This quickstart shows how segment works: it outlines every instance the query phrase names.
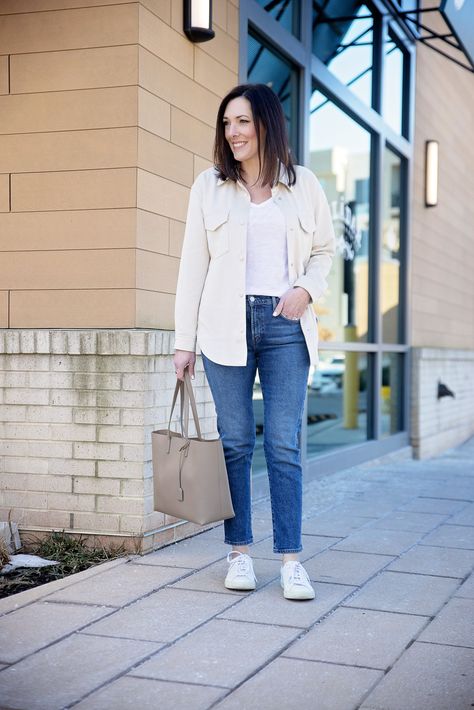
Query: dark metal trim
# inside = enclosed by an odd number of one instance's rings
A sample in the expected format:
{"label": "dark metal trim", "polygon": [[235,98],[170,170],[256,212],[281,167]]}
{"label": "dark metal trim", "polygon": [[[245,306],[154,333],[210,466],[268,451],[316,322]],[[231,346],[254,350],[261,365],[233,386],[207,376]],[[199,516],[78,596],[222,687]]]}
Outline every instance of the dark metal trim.
{"label": "dark metal trim", "polygon": [[407,344],[397,344],[366,342],[360,342],[328,341],[319,342],[319,351],[331,351],[335,350],[339,351],[343,350],[349,352],[370,352],[374,353],[379,351],[396,352],[404,353],[408,351],[409,347]]}
{"label": "dark metal trim", "polygon": [[327,68],[325,64],[315,56],[311,54],[311,72],[314,80],[321,92],[359,124],[369,131],[379,133],[384,133],[391,144],[395,146],[398,152],[408,158],[413,155],[413,147],[406,138],[402,136],[387,125],[380,114],[361,100]]}
{"label": "dark metal trim", "polygon": [[[308,483],[332,474],[347,470],[359,465],[390,455],[410,446],[409,436],[404,432],[386,437],[379,441],[368,441],[361,444],[345,446],[331,452],[307,459],[306,466],[303,470],[303,482]],[[263,470],[252,474],[252,495],[254,500],[269,496],[268,474]],[[411,450],[406,452],[411,458]]]}
{"label": "dark metal trim", "polygon": [[279,52],[283,54],[294,64],[304,67],[306,63],[306,52],[304,46],[300,40],[287,30],[258,4],[252,0],[241,0],[240,4],[241,8],[245,5],[245,13],[252,28],[257,31],[259,35],[272,44]]}
{"label": "dark metal trim", "polygon": [[[462,68],[474,74],[474,67],[467,66],[458,60],[452,57],[438,48],[430,44],[428,40],[432,39],[432,37],[420,37],[419,41],[427,47],[438,53],[448,59]],[[436,36],[435,39],[442,39],[442,36]]]}
{"label": "dark metal trim", "polygon": [[[370,342],[320,342],[320,351],[360,352],[367,354],[368,382],[372,396],[368,398],[367,427],[368,441],[361,444],[345,446],[328,454],[308,458],[306,449],[307,423],[304,417],[301,435],[302,455],[307,478],[317,477],[373,459],[409,445],[410,384],[409,379],[411,354],[409,338],[409,279],[410,275],[409,254],[409,196],[412,183],[413,160],[415,56],[414,37],[404,20],[387,11],[388,0],[366,0],[373,11],[374,25],[374,61],[372,83],[380,87],[374,89],[373,106],[382,109],[382,93],[381,82],[384,44],[383,39],[389,31],[404,56],[403,68],[404,94],[402,98],[402,136],[393,130],[384,120],[379,112],[368,106],[334,75],[322,61],[312,54],[312,11],[310,2],[302,2],[300,40],[287,31],[259,5],[253,0],[240,0],[240,16],[239,81],[247,82],[247,35],[249,27],[300,70],[299,92],[298,159],[301,164],[309,164],[309,102],[314,85],[351,118],[371,134],[371,247],[373,263],[371,263],[371,323],[369,332]],[[392,344],[382,342],[379,287],[380,265],[381,206],[382,202],[381,182],[385,145],[397,154],[402,161],[400,235],[403,244],[400,286],[400,343]],[[403,381],[400,385],[400,424],[406,430],[380,439],[380,398],[382,375],[381,367],[383,354],[397,354],[401,357]],[[254,493],[258,494],[268,485],[266,473],[253,476]]]}
{"label": "dark metal trim", "polygon": [[311,480],[361,464],[396,451],[401,448],[409,445],[409,440],[408,436],[405,432],[401,432],[376,441],[368,441],[361,444],[353,445],[349,445],[339,450],[308,459],[305,474],[305,480]]}
{"label": "dark metal trim", "polygon": [[[418,7],[417,9],[401,11],[395,10],[396,14],[403,17],[405,21],[414,25],[419,32],[421,30],[427,33],[424,35],[418,32],[417,39],[423,44],[469,72],[474,73],[474,64],[470,58],[468,53],[452,27],[441,6],[426,8]],[[440,33],[421,22],[419,18],[422,14],[430,12],[438,12],[449,30],[447,33]],[[467,65],[438,48],[429,43],[432,39],[440,40],[461,53],[470,64]],[[415,14],[415,18],[410,16]],[[454,38],[454,42],[451,38]]]}
{"label": "dark metal trim", "polygon": [[384,59],[384,40],[387,30],[387,22],[385,18],[378,13],[374,13],[373,20],[373,50],[372,73],[372,107],[377,113],[382,114],[383,98],[383,83],[382,79],[383,75]]}

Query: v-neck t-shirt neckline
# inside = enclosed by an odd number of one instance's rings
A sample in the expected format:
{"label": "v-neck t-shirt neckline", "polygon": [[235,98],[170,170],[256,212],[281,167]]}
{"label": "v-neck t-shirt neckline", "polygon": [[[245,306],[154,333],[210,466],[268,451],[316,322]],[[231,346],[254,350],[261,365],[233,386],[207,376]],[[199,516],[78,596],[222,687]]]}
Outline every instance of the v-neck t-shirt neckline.
{"label": "v-neck t-shirt neckline", "polygon": [[252,207],[256,207],[256,208],[264,206],[272,200],[273,200],[273,197],[271,196],[262,202],[258,203],[252,202],[251,200],[250,204]]}

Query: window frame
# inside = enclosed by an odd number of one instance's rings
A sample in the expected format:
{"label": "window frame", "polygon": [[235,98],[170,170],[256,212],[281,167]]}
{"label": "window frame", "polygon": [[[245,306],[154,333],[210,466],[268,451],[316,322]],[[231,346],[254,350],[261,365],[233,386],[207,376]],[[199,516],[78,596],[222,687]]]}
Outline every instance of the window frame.
{"label": "window frame", "polygon": [[[300,39],[287,31],[254,0],[240,0],[239,83],[247,82],[247,33],[250,28],[295,66],[299,74],[297,163],[309,165],[309,108],[311,94],[316,87],[354,120],[370,132],[371,137],[369,257],[371,261],[369,272],[369,330],[367,343],[320,342],[320,350],[357,351],[367,353],[368,378],[368,441],[357,445],[348,445],[319,456],[307,458],[307,410],[305,406],[301,437],[302,459],[307,477],[320,476],[385,454],[409,445],[410,425],[410,303],[409,296],[410,242],[409,238],[410,210],[409,198],[413,182],[415,59],[416,55],[413,36],[407,33],[402,20],[391,14],[397,10],[397,5],[389,0],[368,0],[364,3],[369,6],[374,16],[373,36],[374,40],[372,87],[372,107],[367,106],[312,53],[312,7],[310,2],[302,0],[300,11]],[[385,147],[397,154],[401,160],[400,191],[400,255],[402,266],[400,270],[400,341],[395,344],[382,342],[382,316],[380,308],[381,241],[383,216],[381,184]],[[384,120],[380,112],[383,102],[384,37],[390,35],[395,39],[403,54],[402,134],[397,133]],[[384,353],[399,353],[402,357],[401,412],[403,431],[381,438],[381,407],[382,359]]]}

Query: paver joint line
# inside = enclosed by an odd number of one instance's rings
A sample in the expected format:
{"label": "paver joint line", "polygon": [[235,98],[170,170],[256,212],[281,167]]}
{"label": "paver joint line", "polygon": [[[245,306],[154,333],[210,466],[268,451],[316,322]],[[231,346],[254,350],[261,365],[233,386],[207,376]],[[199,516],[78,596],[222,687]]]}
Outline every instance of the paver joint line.
{"label": "paver joint line", "polygon": [[[469,566],[471,548],[464,546],[470,544],[470,512],[465,512],[473,502],[467,487],[472,485],[474,478],[467,467],[473,449],[474,438],[469,446],[461,447],[442,456],[427,462],[405,461],[393,461],[375,466],[359,466],[307,485],[305,489],[306,510],[303,520],[313,532],[304,532],[312,553],[304,563],[318,562],[318,558],[328,561],[316,563],[315,570],[337,571],[337,565],[344,565],[347,558],[342,555],[364,555],[357,558],[357,565],[363,564],[358,576],[359,584],[344,582],[340,572],[336,582],[316,572],[314,580],[324,592],[319,608],[322,612],[330,603],[329,608],[315,620],[313,615],[293,615],[292,607],[289,603],[287,617],[281,615],[281,611],[273,611],[275,622],[268,621],[268,614],[261,620],[254,618],[234,618],[233,613],[248,617],[255,613],[255,609],[266,609],[258,605],[269,603],[275,590],[278,573],[273,574],[273,556],[267,560],[265,543],[272,539],[271,531],[258,540],[263,557],[258,558],[266,570],[264,583],[260,583],[257,590],[249,594],[233,594],[223,590],[218,592],[212,588],[213,573],[198,577],[208,569],[223,562],[226,555],[220,556],[220,549],[216,547],[217,556],[212,555],[214,540],[212,536],[202,537],[208,530],[177,543],[173,542],[152,553],[153,561],[145,556],[134,555],[120,561],[117,565],[130,564],[128,568],[121,568],[123,572],[130,571],[125,588],[115,593],[113,600],[118,605],[105,604],[90,602],[93,596],[110,577],[109,570],[99,570],[73,581],[65,582],[47,590],[42,594],[26,596],[19,600],[19,605],[0,614],[0,619],[21,611],[34,604],[50,605],[52,614],[69,604],[77,607],[105,609],[106,613],[85,623],[23,656],[21,660],[9,665],[0,664],[0,694],[3,680],[10,679],[9,668],[21,671],[23,662],[35,656],[42,659],[48,658],[47,654],[54,646],[57,658],[61,645],[74,637],[78,639],[86,637],[91,639],[90,643],[100,643],[100,639],[107,639],[108,648],[114,648],[111,639],[117,642],[135,642],[140,644],[138,658],[135,651],[134,661],[124,669],[117,664],[109,668],[113,676],[103,679],[94,689],[83,686],[75,699],[66,706],[71,708],[106,687],[111,686],[120,678],[130,677],[177,684],[214,688],[224,692],[207,706],[208,710],[217,706],[247,683],[253,688],[252,682],[263,671],[261,678],[267,678],[266,669],[279,659],[301,663],[325,664],[329,668],[355,669],[380,674],[375,678],[369,675],[363,691],[354,707],[368,709],[383,706],[378,701],[380,687],[385,692],[385,679],[400,678],[400,668],[406,666],[413,650],[416,658],[434,658],[428,654],[440,652],[450,654],[441,658],[452,658],[453,649],[461,653],[474,652],[473,648],[454,641],[467,641],[466,631],[459,632],[455,630],[449,637],[449,642],[443,642],[443,624],[449,623],[450,616],[461,608],[458,604],[452,604],[444,615],[444,610],[453,599],[465,600],[464,605],[468,609],[468,601],[474,603],[470,586],[465,589],[466,598],[462,596],[461,588],[468,580],[471,572],[465,573]],[[255,634],[255,627],[260,627],[268,639],[273,639],[267,648],[268,656],[258,656],[257,666],[246,663],[243,679],[237,671],[231,681],[240,681],[231,687],[218,684],[196,682],[194,677],[186,680],[148,676],[144,667],[147,662],[161,656],[179,643],[196,634],[196,641],[201,638],[210,643],[209,634],[214,634],[216,628],[222,628],[222,633],[233,633],[242,634],[247,623],[249,631],[244,632]],[[291,648],[301,642],[319,625],[322,629],[331,628],[330,620],[338,610],[362,612],[358,615],[339,616],[332,628],[338,630],[338,622],[350,620],[347,630],[347,634],[356,634],[364,618],[363,613],[372,612],[371,623],[379,619],[374,613],[393,617],[393,621],[386,621],[387,628],[404,627],[397,637],[399,641],[395,648],[396,658],[385,656],[391,662],[385,669],[376,663],[357,663],[358,657],[345,654],[346,660],[304,658],[300,655],[290,656]],[[181,631],[172,640],[162,641],[99,633],[99,626],[93,626],[113,617],[117,614],[147,600],[153,603],[153,595],[161,593],[162,608],[170,593],[173,600],[180,595],[177,589],[189,595],[199,591],[195,601],[198,606],[206,595],[215,595],[214,601],[204,602],[205,613],[191,619],[200,622],[184,631],[179,626],[170,627],[174,632]],[[134,585],[147,583],[148,587],[154,583],[155,577],[150,578],[154,567],[163,580],[169,570],[171,576],[143,594],[130,600],[126,595],[135,591]],[[393,587],[394,579],[397,583],[387,606],[398,606],[398,609],[370,607],[384,591]],[[181,566],[193,554],[196,548],[201,555],[198,565]],[[349,603],[362,593],[369,606],[353,606]],[[409,603],[400,603],[397,597],[407,587],[411,594]],[[367,562],[370,556],[385,558],[383,567],[373,571],[377,563]],[[189,589],[178,585],[187,581],[192,586],[195,575],[197,585],[204,585],[204,589]],[[327,532],[346,532],[342,535],[324,534],[324,526],[332,524],[330,516],[334,516],[334,528],[325,527]],[[389,569],[390,565],[406,558],[403,569]],[[270,520],[266,514],[258,521],[259,529],[263,529]],[[313,538],[319,538],[329,543],[324,549],[313,552],[320,544]],[[365,660],[380,661],[383,656],[377,657],[376,652],[365,656]],[[420,603],[420,594],[429,587],[427,602]],[[417,571],[415,562],[420,559],[424,561],[423,571]],[[395,622],[393,614],[407,618],[406,622]],[[341,599],[338,588],[351,587]],[[430,585],[421,580],[428,577],[439,580]],[[422,611],[432,611],[431,614],[406,611],[405,607]],[[367,596],[365,589],[373,582],[377,582]],[[189,642],[182,649],[192,649],[197,643]],[[342,554],[339,562],[335,562],[334,551]],[[146,675],[138,675],[138,669],[143,667]],[[209,559],[210,549],[212,560],[202,564],[203,558]],[[408,621],[409,617],[420,619],[418,623]],[[429,535],[433,541],[449,544],[430,544]],[[397,550],[390,552],[379,552],[383,548]],[[142,567],[143,575],[132,570]],[[440,550],[439,555],[433,552],[428,555],[428,550]],[[318,605],[318,591],[316,586],[316,600],[312,603]],[[260,503],[252,509],[256,516]],[[460,552],[453,559],[451,550]],[[209,624],[207,634],[200,631]],[[362,549],[371,545],[376,551]],[[181,564],[170,564],[170,549],[172,560]],[[442,574],[447,571],[453,573],[457,571],[463,574]],[[369,540],[371,531],[374,535],[374,541]],[[54,594],[59,594],[57,599],[49,598]],[[216,599],[218,594],[222,597],[222,603]],[[157,668],[167,668],[160,662]],[[381,546],[378,541],[382,536],[384,540]],[[408,634],[414,635],[405,643]],[[291,664],[276,667],[290,668]],[[211,578],[211,588],[206,590],[208,584]],[[323,637],[331,639],[330,632]],[[432,492],[445,495],[428,495]],[[220,545],[216,534],[215,544]],[[325,516],[319,524],[319,516]],[[434,521],[434,527],[426,530]],[[342,542],[343,548],[335,547]],[[144,603],[143,610],[150,608]],[[353,543],[354,549],[350,548],[352,537]],[[417,507],[426,509],[417,512]],[[252,599],[257,600],[252,608]],[[420,638],[425,633],[427,640]],[[424,571],[435,568],[435,572]],[[288,632],[294,631],[290,639]],[[132,645],[127,645],[126,649],[132,649]],[[228,681],[226,676],[219,680]],[[436,621],[441,614],[442,621]],[[352,570],[355,564],[351,559]],[[236,700],[241,698],[237,692]],[[346,550],[344,543],[350,546]],[[74,598],[68,600],[68,594]],[[435,557],[441,559],[437,563]]]}
{"label": "paver joint line", "polygon": [[[81,633],[90,626],[93,626],[97,620],[93,620],[88,623],[80,627],[79,627],[47,644],[39,649],[33,651],[20,658],[17,662],[23,661],[32,656],[56,645],[71,636],[77,633]],[[101,621],[114,615],[122,610],[131,606],[135,603],[151,596],[158,591],[168,586],[168,582],[153,590],[118,607],[107,607],[111,609],[111,613],[101,617]],[[105,606],[100,604],[94,605],[92,604],[88,605],[79,603],[78,606]],[[184,575],[172,581],[175,582],[185,577],[188,575]],[[61,602],[51,600],[47,603],[59,603]],[[70,602],[63,601],[62,603],[66,604]],[[209,620],[206,619],[201,626]],[[191,633],[196,627],[187,633]],[[163,649],[157,649],[157,653]],[[40,601],[44,601],[44,596]],[[96,634],[87,634],[96,636]]]}
{"label": "paver joint line", "polygon": [[355,668],[362,668],[368,670],[385,671],[385,668],[365,665],[331,661],[323,659],[314,659],[306,657],[292,656],[285,654],[281,654],[281,657],[290,659],[291,660],[295,660],[306,661],[312,663],[317,663],[329,665],[348,667]]}
{"label": "paver joint line", "polygon": [[[390,569],[386,570],[385,569],[382,571],[393,572],[398,574],[402,574],[410,576],[416,576],[423,577],[427,576],[430,577],[435,576],[442,579],[453,579],[462,580],[463,578],[458,577],[450,575],[438,575],[440,574],[434,575],[429,573],[415,572],[397,569],[393,570]],[[401,558],[404,556],[402,555],[399,557]]]}
{"label": "paver joint line", "polygon": [[416,643],[429,645],[432,646],[448,647],[457,648],[462,648],[470,650],[474,650],[474,646],[467,646],[462,644],[454,643],[443,643],[432,641],[428,641],[417,638]]}
{"label": "paver joint line", "polygon": [[[227,690],[230,688],[228,686],[224,686],[206,683],[206,684],[188,680],[184,681],[179,680],[175,679],[172,680],[168,678],[157,678],[154,676],[139,675],[135,675],[131,672],[126,674],[129,677],[155,681],[155,680],[159,680],[161,682],[184,685],[194,685],[200,687],[209,687],[219,689]],[[2,710],[1,706],[0,710]]]}

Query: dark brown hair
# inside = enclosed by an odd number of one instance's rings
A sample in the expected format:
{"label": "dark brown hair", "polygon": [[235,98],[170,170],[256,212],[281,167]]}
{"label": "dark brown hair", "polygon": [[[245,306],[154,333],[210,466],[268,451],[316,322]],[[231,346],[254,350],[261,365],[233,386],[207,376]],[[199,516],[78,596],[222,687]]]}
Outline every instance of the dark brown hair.
{"label": "dark brown hair", "polygon": [[[250,103],[257,136],[257,141],[259,161],[259,173],[258,178],[262,177],[262,183],[272,186],[277,182],[281,162],[286,167],[290,186],[296,183],[296,175],[289,147],[286,122],[282,106],[278,97],[272,89],[264,84],[242,84],[233,88],[222,100],[217,113],[216,130],[214,145],[214,163],[220,178],[224,179],[229,178],[235,181],[240,178],[240,162],[235,159],[225,136],[224,115],[228,103],[236,97],[245,97]],[[261,141],[264,134],[263,161],[261,159]]]}

